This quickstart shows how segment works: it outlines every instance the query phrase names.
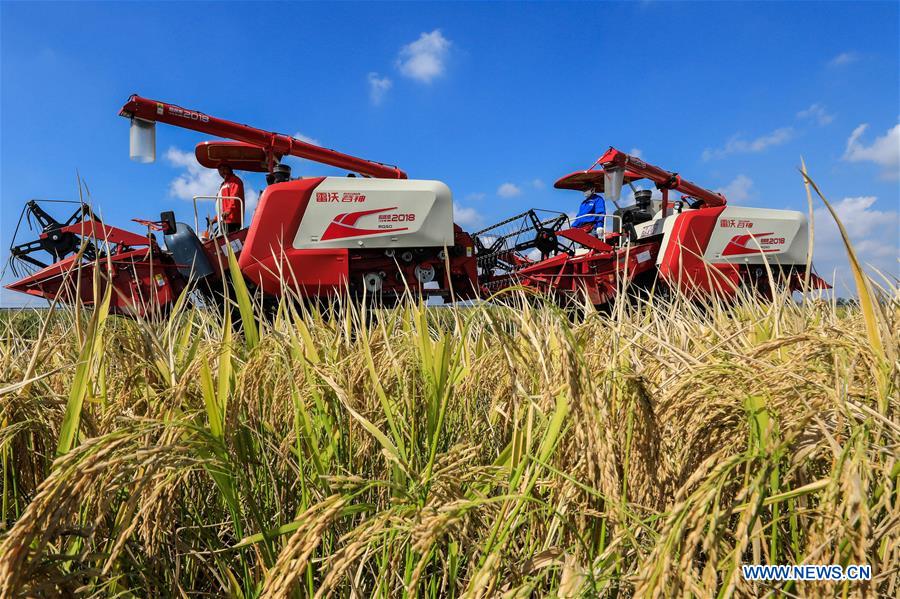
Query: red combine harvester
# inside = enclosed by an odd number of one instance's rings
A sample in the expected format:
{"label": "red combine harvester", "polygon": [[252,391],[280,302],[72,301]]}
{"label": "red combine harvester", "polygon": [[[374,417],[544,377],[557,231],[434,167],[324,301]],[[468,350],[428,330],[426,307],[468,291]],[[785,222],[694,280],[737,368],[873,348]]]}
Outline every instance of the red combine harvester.
{"label": "red combine harvester", "polygon": [[[596,305],[608,303],[626,286],[648,287],[661,283],[663,288],[674,289],[690,297],[716,295],[729,298],[742,286],[770,295],[770,279],[795,291],[802,289],[809,249],[807,220],[802,212],[728,206],[724,195],[707,190],[640,159],[611,148],[587,170],[574,172],[556,181],[555,188],[603,192],[617,209],[604,217],[604,228],[596,231],[568,226],[569,217],[561,213],[542,219],[533,209],[475,234],[479,269],[493,273],[489,278],[482,277],[482,285],[497,289],[516,282],[549,294],[585,295]],[[634,202],[623,206],[619,203],[624,183],[631,187]],[[635,188],[634,181],[649,180],[661,194],[655,199],[652,190]],[[827,283],[811,272],[809,278],[811,287],[828,288]]]}
{"label": "red combine harvester", "polygon": [[[90,305],[95,300],[94,269],[100,274],[101,294],[112,284],[111,312],[135,316],[164,312],[187,287],[213,302],[221,301],[223,286],[229,285],[229,247],[248,286],[270,300],[289,292],[311,299],[342,294],[391,301],[408,291],[458,300],[481,297],[515,284],[549,294],[586,295],[595,305],[610,301],[627,284],[661,283],[689,294],[732,294],[743,284],[765,291],[769,280],[765,264],[792,289],[799,289],[804,276],[808,247],[806,218],[799,212],[726,206],[725,197],[612,148],[589,169],[570,174],[556,182],[556,188],[603,191],[617,207],[602,230],[572,227],[563,213],[542,218],[534,209],[471,235],[454,223],[450,188],[438,180],[410,180],[401,169],[341,153],[295,139],[134,95],[119,113],[131,121],[131,158],[145,163],[154,161],[156,121],[230,139],[198,143],[195,153],[201,166],[268,173],[266,186],[249,225],[227,235],[213,226],[202,236],[168,210],[156,221],[133,219],[149,229],[142,235],[104,224],[82,203],[67,221],[57,221],[33,201],[27,202],[22,216],[39,223],[39,239],[10,247],[11,263],[30,272],[7,288],[35,296]],[[288,154],[344,169],[361,176],[290,178],[290,167],[280,161]],[[661,199],[653,199],[651,190],[635,190],[633,182],[646,178],[661,191]],[[619,200],[624,183],[634,189],[634,204],[620,207]],[[815,286],[827,285],[810,273]],[[157,243],[154,230],[162,235],[164,246]]]}

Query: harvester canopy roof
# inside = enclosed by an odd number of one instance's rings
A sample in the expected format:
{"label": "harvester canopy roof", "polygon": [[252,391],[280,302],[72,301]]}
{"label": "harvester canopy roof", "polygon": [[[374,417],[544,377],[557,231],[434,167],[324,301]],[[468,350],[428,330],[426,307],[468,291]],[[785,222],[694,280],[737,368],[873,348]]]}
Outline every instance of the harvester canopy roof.
{"label": "harvester canopy roof", "polygon": [[[569,174],[561,178],[555,182],[554,187],[560,189],[585,190],[591,188],[598,192],[604,192],[604,169],[592,169],[594,170],[577,171]],[[640,175],[630,171],[626,171],[624,181],[627,184],[639,179],[644,178]]]}
{"label": "harvester canopy roof", "polygon": [[[226,165],[236,170],[259,172],[269,172],[266,152],[262,147],[239,141],[205,141],[198,144],[195,149],[195,155],[199,164],[207,168],[215,169],[222,165]],[[279,154],[275,155],[279,159],[283,156]]]}

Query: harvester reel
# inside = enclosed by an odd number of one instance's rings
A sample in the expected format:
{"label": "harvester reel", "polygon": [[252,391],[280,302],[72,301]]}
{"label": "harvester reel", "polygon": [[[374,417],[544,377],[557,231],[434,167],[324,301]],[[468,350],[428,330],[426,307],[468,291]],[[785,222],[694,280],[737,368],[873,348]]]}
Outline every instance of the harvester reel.
{"label": "harvester reel", "polygon": [[559,252],[571,253],[571,249],[559,241],[557,233],[568,226],[568,218],[566,214],[556,213],[553,217],[542,220],[535,210],[530,210],[493,225],[476,233],[474,237],[479,269],[488,274],[497,268],[509,272],[516,270],[521,263],[516,257],[531,249],[538,249],[542,259]]}
{"label": "harvester reel", "polygon": [[[59,222],[40,207],[36,200],[29,200],[23,209],[19,222],[25,217],[30,227],[35,228],[31,221],[33,217],[40,229],[40,238],[18,245],[11,245],[10,250],[11,262],[18,260],[39,268],[44,268],[49,265],[31,255],[36,252],[43,251],[48,253],[52,258],[51,262],[56,262],[78,251],[81,244],[81,237],[70,231],[62,231],[62,229],[77,222],[86,215],[95,218],[86,204],[80,204],[78,209],[64,222]],[[95,254],[93,245],[89,244],[85,254],[90,258]]]}
{"label": "harvester reel", "polygon": [[568,253],[570,249],[560,243],[558,239],[557,232],[568,222],[568,218],[565,214],[561,215],[549,223],[540,221],[534,211],[529,211],[528,215],[535,229],[535,237],[533,241],[516,245],[516,251],[522,251],[533,247],[539,250],[542,260],[547,258],[553,253],[557,252]]}
{"label": "harvester reel", "polygon": [[486,271],[492,271],[498,264],[500,254],[505,244],[506,239],[502,237],[495,239],[490,246],[485,246],[481,236],[474,237],[475,247],[475,253],[479,267]]}

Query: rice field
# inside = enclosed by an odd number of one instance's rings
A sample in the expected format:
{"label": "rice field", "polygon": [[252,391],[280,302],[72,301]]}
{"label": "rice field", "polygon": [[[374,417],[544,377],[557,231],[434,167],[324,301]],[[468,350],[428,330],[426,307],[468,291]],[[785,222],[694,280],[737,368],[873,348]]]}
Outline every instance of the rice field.
{"label": "rice field", "polygon": [[[249,317],[252,299],[238,286],[235,299],[245,318],[238,333],[226,314],[182,304],[165,319],[138,322],[107,315],[106,309],[15,312],[0,320],[0,596],[460,597],[895,596],[900,592],[900,408],[898,368],[900,292],[863,280],[860,302],[845,308],[823,299],[797,303],[785,296],[698,305],[678,297],[619,302],[610,313],[569,311],[513,293],[486,305],[430,309],[412,300],[385,311],[338,303],[326,311],[286,302],[264,322]],[[756,583],[742,578],[741,564],[871,564],[872,581]]]}

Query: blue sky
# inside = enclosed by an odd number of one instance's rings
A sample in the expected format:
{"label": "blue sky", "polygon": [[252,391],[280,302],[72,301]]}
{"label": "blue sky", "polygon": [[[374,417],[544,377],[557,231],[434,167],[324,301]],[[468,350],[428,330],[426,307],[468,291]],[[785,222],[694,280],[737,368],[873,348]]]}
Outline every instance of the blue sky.
{"label": "blue sky", "polygon": [[[77,198],[76,168],[87,182],[93,200],[109,223],[128,226],[132,217],[156,218],[160,210],[172,208],[185,220],[192,220],[191,202],[180,197],[217,184],[218,178],[192,164],[187,154],[204,135],[161,125],[157,133],[158,162],[148,166],[128,161],[128,123],[116,114],[131,92],[283,133],[301,134],[331,148],[402,166],[412,177],[444,180],[454,192],[459,222],[470,230],[531,207],[574,211],[580,195],[551,188],[558,176],[589,166],[608,146],[639,151],[643,158],[710,188],[725,190],[733,204],[806,210],[805,192],[796,169],[801,154],[826,195],[838,206],[864,260],[897,277],[900,152],[900,9],[898,3],[378,3],[311,4],[259,3],[3,3],[0,105],[0,237],[3,263],[20,208],[28,198]],[[820,209],[816,263],[821,274],[844,282],[842,249]],[[307,162],[294,162],[294,175],[332,174],[336,171]],[[244,179],[258,191],[263,183],[258,175]],[[12,304],[14,296],[3,290],[2,303]]]}

